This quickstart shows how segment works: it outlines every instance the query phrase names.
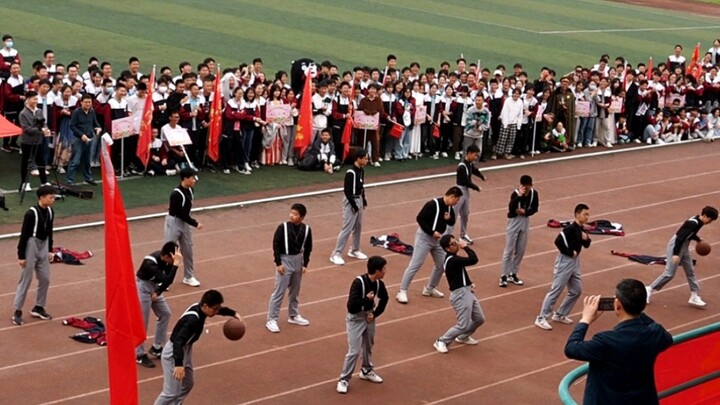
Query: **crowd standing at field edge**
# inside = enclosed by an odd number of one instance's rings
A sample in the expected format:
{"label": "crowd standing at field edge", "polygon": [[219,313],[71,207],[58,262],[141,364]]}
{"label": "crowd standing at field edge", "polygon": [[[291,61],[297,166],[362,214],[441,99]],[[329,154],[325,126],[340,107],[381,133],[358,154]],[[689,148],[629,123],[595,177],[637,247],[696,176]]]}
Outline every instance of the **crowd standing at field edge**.
{"label": "crowd standing at field edge", "polygon": [[[214,58],[208,57],[198,64],[182,61],[176,71],[166,66],[160,68],[155,83],[149,84],[148,68],[133,56],[118,76],[112,65],[93,56],[84,67],[77,60],[65,65],[56,62],[52,49],[31,63],[33,71],[27,79],[20,74],[24,62],[12,36],[6,33],[0,53],[0,110],[7,119],[18,124],[29,91],[37,92],[37,108],[44,118],[42,143],[36,148],[31,174],[38,175],[40,166],[63,173],[79,159],[78,152],[89,153],[90,166],[99,166],[99,139],[95,132],[86,134],[70,120],[83,97],[90,94],[99,132],[111,131],[112,120],[128,117],[141,120],[146,96],[152,99],[152,128],[158,132],[147,167],[132,152],[137,149],[138,134],[131,134],[113,147],[113,158],[118,175],[173,175],[186,166],[230,174],[234,171],[248,176],[263,166],[286,165],[332,172],[338,170],[346,154],[343,131],[355,111],[378,115],[379,130],[354,130],[348,141],[354,146],[370,147],[370,165],[380,167],[383,161],[416,159],[421,157],[462,159],[462,152],[470,143],[480,147],[479,161],[502,158],[510,160],[541,152],[563,152],[600,145],[609,148],[618,143],[668,143],[700,138],[709,142],[720,135],[720,39],[716,39],[702,59],[687,61],[679,44],[664,63],[631,65],[623,56],[602,55],[594,66],[577,65],[573,71],[559,75],[552,69],[544,66],[535,80],[530,80],[521,63],[514,63],[511,70],[501,63],[492,69],[467,62],[463,57],[422,70],[417,61],[401,68],[395,55],[387,55],[385,67],[358,66],[343,72],[329,60],[321,62],[311,85],[313,140],[326,128],[331,134],[333,148],[322,142],[307,154],[309,161],[320,157],[332,167],[314,161],[302,162],[293,149],[302,90],[301,83],[285,71],[266,74],[261,58],[217,71]],[[208,131],[216,73],[221,75],[222,131],[217,162],[207,158]],[[163,133],[178,125],[187,130],[193,143],[184,149],[169,146]],[[282,122],[268,120],[267,111],[270,106],[287,106],[291,115]],[[1,150],[9,154],[19,150],[18,137],[4,138]],[[26,124],[22,130],[28,134],[35,129]],[[30,189],[27,177],[19,186]]]}

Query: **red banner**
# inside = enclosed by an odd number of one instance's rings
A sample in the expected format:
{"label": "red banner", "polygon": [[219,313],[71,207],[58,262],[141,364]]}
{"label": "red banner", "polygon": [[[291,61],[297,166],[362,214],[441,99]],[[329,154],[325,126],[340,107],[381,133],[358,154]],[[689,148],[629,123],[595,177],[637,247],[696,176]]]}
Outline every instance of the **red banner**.
{"label": "red banner", "polygon": [[310,145],[313,131],[312,118],[312,98],[311,83],[312,79],[310,69],[307,69],[304,87],[302,95],[301,104],[298,121],[294,145],[298,158],[298,160],[302,159],[306,150]]}
{"label": "red banner", "polygon": [[215,162],[219,162],[219,146],[222,128],[222,99],[220,83],[220,68],[218,65],[215,80],[213,94],[213,99],[211,104],[210,119],[210,124],[208,130],[208,149],[207,153],[209,158]]}
{"label": "red banner", "polygon": [[142,162],[144,166],[147,166],[150,156],[151,145],[153,141],[152,128],[152,117],[153,107],[152,96],[154,91],[155,81],[155,65],[153,68],[150,78],[148,81],[147,92],[140,129],[136,155]]}
{"label": "red banner", "polygon": [[102,176],[105,231],[105,248],[106,252],[105,263],[106,326],[110,397],[110,404],[138,404],[137,367],[135,360],[135,349],[146,337],[137,291],[126,214],[120,190],[116,180],[108,146],[103,143],[101,147],[102,155]]}

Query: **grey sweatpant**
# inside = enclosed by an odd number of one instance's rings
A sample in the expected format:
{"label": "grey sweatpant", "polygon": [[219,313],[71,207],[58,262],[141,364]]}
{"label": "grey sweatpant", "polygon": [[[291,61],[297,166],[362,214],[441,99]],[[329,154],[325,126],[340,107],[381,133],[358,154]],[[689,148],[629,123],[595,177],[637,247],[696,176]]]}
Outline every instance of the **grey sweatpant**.
{"label": "grey sweatpant", "polygon": [[511,274],[518,274],[520,265],[526,250],[529,228],[529,217],[523,216],[519,216],[512,218],[508,218],[506,229],[506,243],[502,259],[502,275],[507,276]]}
{"label": "grey sweatpant", "polygon": [[448,329],[445,334],[438,339],[447,345],[453,342],[456,337],[466,337],[472,335],[485,321],[485,317],[479,302],[471,290],[471,286],[466,286],[452,291],[450,295],[450,301],[456,313],[457,320],[457,324]]}
{"label": "grey sweatpant", "polygon": [[[147,332],[149,321],[151,308],[157,319],[156,322],[155,334],[153,346],[158,348],[162,348],[167,336],[167,331],[171,315],[171,311],[163,295],[158,296],[157,302],[152,302],[152,295],[156,288],[155,282],[136,279],[139,300],[145,328]],[[136,356],[141,356],[145,353],[144,344],[140,344],[136,349]]]}
{"label": "grey sweatpant", "polygon": [[468,188],[463,186],[457,186],[462,190],[462,195],[454,208],[456,213],[459,217],[460,225],[460,236],[466,235],[468,221],[469,217],[470,207],[470,196]]}
{"label": "grey sweatpant", "polygon": [[347,313],[346,318],[346,324],[348,339],[348,351],[345,358],[340,378],[340,380],[349,381],[352,375],[361,350],[363,354],[362,368],[367,371],[373,369],[372,356],[372,351],[374,343],[375,329],[375,321],[367,322],[367,317],[368,311],[362,311],[356,314]]}
{"label": "grey sweatpant", "polygon": [[676,265],[672,263],[673,249],[675,243],[676,237],[674,234],[668,243],[667,248],[666,264],[665,271],[650,285],[652,289],[659,291],[669,282],[674,278],[679,265],[684,269],[687,278],[690,291],[695,293],[699,292],[699,286],[695,274],[693,262],[689,250],[689,239],[684,243],[679,253],[680,263]]}
{"label": "grey sweatpant", "polygon": [[38,280],[38,287],[36,301],[36,306],[45,307],[50,283],[50,267],[48,245],[48,240],[44,241],[34,237],[30,237],[27,243],[25,254],[26,260],[26,264],[22,269],[20,280],[19,280],[14,301],[14,310],[22,310],[34,273]]}
{"label": "grey sweatpant", "polygon": [[543,302],[539,316],[545,318],[552,316],[552,310],[563,289],[567,286],[568,290],[567,295],[562,302],[556,313],[561,316],[566,316],[571,312],[574,305],[579,298],[582,291],[582,281],[580,271],[580,265],[579,256],[573,258],[560,253],[556,259],[553,272],[553,281],[550,290],[546,295]]}
{"label": "grey sweatpant", "polygon": [[281,262],[285,269],[285,273],[281,274],[275,271],[275,287],[269,301],[267,321],[277,320],[279,315],[280,308],[286,291],[288,291],[289,304],[288,308],[289,316],[294,317],[298,315],[298,298],[302,280],[303,254],[289,255],[282,254],[281,257]]}
{"label": "grey sweatpant", "polygon": [[163,350],[161,360],[164,382],[162,391],[154,403],[154,405],[178,405],[182,404],[189,394],[194,384],[192,358],[192,345],[188,346],[184,348],[184,359],[185,377],[180,381],[174,378],[173,373],[175,365],[173,357],[173,345],[172,341],[168,341]]}
{"label": "grey sweatpant", "polygon": [[182,220],[174,216],[166,215],[165,219],[164,236],[165,242],[171,241],[175,242],[179,245],[183,258],[184,278],[189,278],[194,277],[193,254],[193,246],[191,226]]}
{"label": "grey sweatpant", "polygon": [[352,207],[345,196],[343,198],[343,225],[338,237],[337,243],[333,253],[341,254],[344,249],[351,234],[352,234],[353,238],[351,249],[353,251],[360,250],[360,241],[362,229],[363,214],[364,210],[362,197],[354,197],[355,204],[358,208],[358,212],[353,212]]}
{"label": "grey sweatpant", "polygon": [[421,228],[417,228],[413,252],[409,265],[403,275],[400,290],[407,291],[415,275],[423,265],[427,255],[432,254],[434,265],[427,287],[430,289],[437,287],[443,274],[443,266],[446,253],[440,245],[438,240],[427,234]]}

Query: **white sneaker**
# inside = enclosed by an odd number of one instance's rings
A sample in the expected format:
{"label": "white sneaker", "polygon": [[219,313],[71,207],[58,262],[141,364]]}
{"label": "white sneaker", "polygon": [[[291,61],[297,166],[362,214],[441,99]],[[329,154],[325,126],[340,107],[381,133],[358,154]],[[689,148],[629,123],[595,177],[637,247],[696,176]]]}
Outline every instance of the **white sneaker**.
{"label": "white sneaker", "polygon": [[383,379],[372,370],[367,371],[361,370],[359,377],[361,379],[370,381],[374,383],[382,383]]}
{"label": "white sneaker", "polygon": [[348,389],[348,381],[344,380],[339,380],[337,384],[336,390],[337,392],[342,394],[346,394]]}
{"label": "white sneaker", "polygon": [[605,146],[607,148],[613,148],[613,144],[611,143],[606,143]]}
{"label": "white sneaker", "polygon": [[269,320],[271,321],[267,321],[266,326],[265,324],[266,329],[272,333],[279,333],[280,331],[280,329],[278,325],[276,320]]}
{"label": "white sneaker", "polygon": [[289,158],[287,161],[287,165],[290,166],[294,166],[294,162],[292,158]]}
{"label": "white sneaker", "polygon": [[231,171],[228,169],[223,169],[223,174],[229,175],[230,173],[231,175]]}
{"label": "white sneaker", "polygon": [[442,152],[441,155],[441,157],[446,158],[448,157],[448,154],[446,152]]}
{"label": "white sneaker", "polygon": [[252,169],[249,163],[245,163],[244,166],[245,171],[252,172]]}
{"label": "white sneaker", "polygon": [[200,282],[194,277],[189,277],[191,278],[183,278],[183,283],[192,287],[198,287],[200,286]]}
{"label": "white sneaker", "polygon": [[472,239],[467,235],[462,235],[460,239],[461,239],[467,243],[468,245],[472,245],[473,243],[473,239]]}
{"label": "white sneaker", "polygon": [[345,262],[339,253],[333,253],[335,254],[331,255],[330,260],[332,263],[336,265],[341,266],[345,264]]}
{"label": "white sneaker", "polygon": [[546,318],[542,317],[537,317],[534,323],[537,327],[538,327],[544,330],[552,330],[552,326],[548,323]]}
{"label": "white sneaker", "polygon": [[396,295],[396,299],[399,303],[406,304],[408,303],[407,293],[408,292],[404,290],[400,290]]}
{"label": "white sneaker", "polygon": [[178,172],[174,169],[170,169],[166,170],[166,175],[169,176],[175,176],[177,173]]}
{"label": "white sneaker", "polygon": [[424,287],[422,291],[422,295],[425,296],[437,298],[441,298],[444,297],[444,294],[435,288],[430,289],[426,287]]}
{"label": "white sneaker", "polygon": [[688,303],[693,306],[698,307],[704,307],[707,305],[706,304],[698,295],[694,295],[689,299]]}
{"label": "white sneaker", "polygon": [[647,144],[650,145],[652,144],[652,138],[648,138],[646,141]]}
{"label": "white sneaker", "polygon": [[32,191],[32,189],[30,183],[28,182],[29,183],[24,183],[24,191]]}
{"label": "white sneaker", "polygon": [[650,303],[650,299],[652,294],[652,288],[651,286],[647,286],[645,287],[647,296],[646,299],[646,303],[648,304]]}
{"label": "white sneaker", "polygon": [[433,347],[440,353],[448,353],[448,349],[446,344],[443,342],[439,340],[437,340],[433,343]]}
{"label": "white sneaker", "polygon": [[33,176],[39,176],[39,171],[38,169],[34,169],[30,171],[30,174]]}
{"label": "white sneaker", "polygon": [[561,323],[566,324],[570,324],[574,323],[574,322],[570,317],[560,315],[556,313],[551,317],[552,321]]}
{"label": "white sneaker", "polygon": [[455,161],[456,160],[460,160],[461,159],[461,155],[460,152],[456,152],[454,156]]}
{"label": "white sneaker", "polygon": [[373,163],[373,166],[376,167],[381,167],[381,164],[377,161]]}
{"label": "white sneaker", "polygon": [[640,139],[636,138],[633,142],[638,144],[641,143]]}
{"label": "white sneaker", "polygon": [[455,342],[467,345],[477,345],[479,342],[475,339],[470,336],[462,337],[459,336],[455,338]]}
{"label": "white sneaker", "polygon": [[62,167],[58,167],[57,169],[57,173],[61,174],[65,174],[66,172],[66,170]]}
{"label": "white sneaker", "polygon": [[359,250],[354,251],[350,250],[349,252],[348,250],[348,256],[360,260],[367,260],[368,257],[362,252]]}
{"label": "white sneaker", "polygon": [[311,323],[310,322],[299,315],[295,315],[297,316],[291,317],[288,319],[288,323],[303,326],[307,326]]}

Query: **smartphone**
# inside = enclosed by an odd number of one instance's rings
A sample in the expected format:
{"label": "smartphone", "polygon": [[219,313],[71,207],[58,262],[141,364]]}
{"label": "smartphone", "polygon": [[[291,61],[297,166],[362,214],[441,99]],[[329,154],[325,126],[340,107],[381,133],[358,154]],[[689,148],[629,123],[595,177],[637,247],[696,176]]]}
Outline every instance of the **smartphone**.
{"label": "smartphone", "polygon": [[615,298],[611,297],[601,297],[599,301],[598,310],[601,311],[614,311],[614,302]]}

